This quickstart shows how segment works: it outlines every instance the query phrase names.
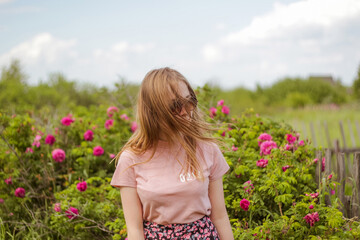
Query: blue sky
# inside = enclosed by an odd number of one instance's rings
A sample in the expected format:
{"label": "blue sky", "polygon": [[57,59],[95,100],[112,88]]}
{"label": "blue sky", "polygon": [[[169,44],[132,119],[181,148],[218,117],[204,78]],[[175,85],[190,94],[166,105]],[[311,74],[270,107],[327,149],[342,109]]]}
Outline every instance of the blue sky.
{"label": "blue sky", "polygon": [[301,0],[207,1],[174,0],[170,1],[105,1],[81,0],[77,1],[11,0],[0,0],[0,66],[8,66],[12,59],[19,59],[29,78],[29,83],[36,84],[39,80],[47,81],[49,73],[62,72],[70,79],[82,82],[90,82],[100,86],[112,86],[121,76],[129,81],[139,83],[147,72],[154,68],[168,66],[175,68],[185,75],[193,85],[202,85],[208,81],[228,89],[239,86],[253,89],[257,83],[264,86],[270,84],[283,77],[307,77],[311,75],[330,75],[348,85],[352,85],[360,60],[360,0]]}

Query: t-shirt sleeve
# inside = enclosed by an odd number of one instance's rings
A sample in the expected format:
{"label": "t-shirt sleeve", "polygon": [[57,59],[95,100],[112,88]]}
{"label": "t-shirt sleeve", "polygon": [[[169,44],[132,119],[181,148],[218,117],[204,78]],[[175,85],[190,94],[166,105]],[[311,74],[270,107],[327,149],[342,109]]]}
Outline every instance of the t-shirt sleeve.
{"label": "t-shirt sleeve", "polygon": [[214,144],[213,157],[213,162],[210,172],[209,180],[212,181],[216,180],[223,176],[229,169],[230,168],[225,159],[222,153],[219,148],[216,144]]}
{"label": "t-shirt sleeve", "polygon": [[134,164],[133,159],[133,155],[126,151],[124,151],[121,155],[118,161],[118,163],[110,183],[111,186],[118,187],[124,186],[135,187],[137,186],[135,176],[134,167],[129,167]]}

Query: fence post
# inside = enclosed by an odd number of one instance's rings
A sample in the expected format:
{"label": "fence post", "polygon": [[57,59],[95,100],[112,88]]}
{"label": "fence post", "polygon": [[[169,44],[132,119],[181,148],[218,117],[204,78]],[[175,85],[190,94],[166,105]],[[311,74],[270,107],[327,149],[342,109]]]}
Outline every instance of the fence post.
{"label": "fence post", "polygon": [[315,180],[317,184],[318,189],[319,188],[321,179],[320,174],[321,176],[321,166],[322,156],[322,152],[318,150],[317,152],[316,150],[316,157],[318,160],[318,162],[316,164],[315,176]]}
{"label": "fence post", "polygon": [[313,124],[314,123],[310,122],[310,126],[312,141],[313,145],[316,149],[317,146],[316,137]]}
{"label": "fence post", "polygon": [[[331,149],[329,148],[326,149],[325,150],[325,167],[323,176],[323,178],[325,174],[325,176],[329,176],[331,173],[331,157],[332,159]],[[325,204],[327,205],[331,205],[330,197],[331,196],[327,195],[325,197]],[[320,159],[321,161],[323,160],[321,159]],[[323,187],[325,187],[324,185]]]}
{"label": "fence post", "polygon": [[345,165],[345,157],[343,153],[339,153],[336,155],[337,159],[337,167],[338,165],[337,171],[338,181],[340,184],[338,190],[338,197],[344,206],[340,209],[343,214],[345,215],[346,213],[346,208],[347,206],[345,196],[345,176],[346,172]]}
{"label": "fence post", "polygon": [[356,152],[354,155],[354,177],[356,186],[354,187],[355,189],[355,191],[353,191],[352,200],[352,204],[351,202],[352,208],[352,214],[354,214],[350,217],[359,217],[359,213],[360,195],[360,152]]}
{"label": "fence post", "polygon": [[332,145],[330,136],[327,123],[328,122],[324,121],[324,127],[327,141],[328,147],[328,148],[332,148]]}

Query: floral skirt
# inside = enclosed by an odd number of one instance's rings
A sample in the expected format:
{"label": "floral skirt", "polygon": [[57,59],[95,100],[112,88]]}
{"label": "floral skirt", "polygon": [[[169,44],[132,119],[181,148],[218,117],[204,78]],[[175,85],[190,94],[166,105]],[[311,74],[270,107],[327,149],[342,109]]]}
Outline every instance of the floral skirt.
{"label": "floral skirt", "polygon": [[220,240],[219,236],[215,227],[208,216],[205,216],[200,219],[190,223],[182,224],[174,224],[162,225],[154,223],[148,221],[144,221],[144,232],[146,239],[154,240],[163,239],[175,239],[208,240]]}

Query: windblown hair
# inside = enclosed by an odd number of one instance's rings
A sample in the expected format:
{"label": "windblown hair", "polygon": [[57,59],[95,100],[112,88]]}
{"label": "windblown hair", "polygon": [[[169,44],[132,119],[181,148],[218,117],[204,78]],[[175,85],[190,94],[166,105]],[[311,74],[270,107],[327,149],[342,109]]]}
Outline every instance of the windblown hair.
{"label": "windblown hair", "polygon": [[136,110],[136,119],[138,124],[138,128],[121,150],[116,157],[115,166],[124,150],[129,150],[138,155],[144,153],[150,149],[154,149],[150,158],[143,162],[134,164],[132,166],[150,161],[154,155],[160,139],[160,131],[171,146],[176,143],[180,143],[186,153],[185,166],[182,166],[184,172],[193,172],[198,178],[203,179],[203,173],[200,161],[196,156],[197,143],[200,141],[213,142],[217,141],[208,134],[213,130],[211,126],[203,120],[203,116],[196,105],[191,114],[189,112],[190,119],[174,114],[170,104],[175,99],[182,101],[187,101],[179,94],[179,82],[185,83],[191,96],[196,98],[195,93],[184,76],[177,71],[167,67],[155,69],[147,73],[141,85],[138,96]]}

